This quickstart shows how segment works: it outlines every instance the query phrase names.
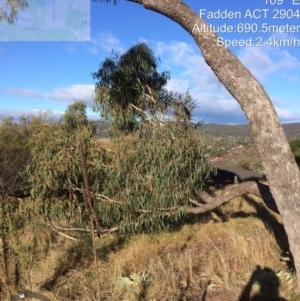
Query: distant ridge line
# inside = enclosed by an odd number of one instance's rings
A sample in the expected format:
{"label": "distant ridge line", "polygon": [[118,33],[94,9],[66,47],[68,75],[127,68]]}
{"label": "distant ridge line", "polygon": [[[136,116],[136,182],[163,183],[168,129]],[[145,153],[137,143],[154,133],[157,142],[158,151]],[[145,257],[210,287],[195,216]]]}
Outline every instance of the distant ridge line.
{"label": "distant ridge line", "polygon": [[[228,136],[245,138],[247,137],[251,137],[251,129],[249,124],[236,124],[228,125],[220,124],[210,123],[208,124],[204,124],[199,127],[199,131],[205,134],[215,136]],[[281,124],[284,130],[286,135],[289,140],[296,139],[300,138],[300,121],[299,123],[295,123]],[[97,130],[97,134],[96,134],[98,138],[103,138],[107,137],[107,131],[109,127],[109,124],[103,121],[93,121],[96,125]]]}
{"label": "distant ridge line", "polygon": [[[251,128],[249,124],[232,125],[228,125],[209,123],[211,124],[204,124],[198,128],[203,133],[210,135],[217,136],[221,136],[244,137],[251,137]],[[298,123],[294,123],[282,124],[282,126],[284,130],[286,135],[289,140],[294,139],[300,138],[300,122]]]}

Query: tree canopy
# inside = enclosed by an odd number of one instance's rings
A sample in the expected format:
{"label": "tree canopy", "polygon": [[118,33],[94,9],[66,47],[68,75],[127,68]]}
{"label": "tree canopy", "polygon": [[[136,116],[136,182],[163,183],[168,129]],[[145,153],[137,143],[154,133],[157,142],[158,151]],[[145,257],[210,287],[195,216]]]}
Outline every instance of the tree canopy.
{"label": "tree canopy", "polygon": [[[201,191],[209,180],[209,174],[213,169],[205,155],[206,149],[205,139],[187,122],[166,122],[162,127],[158,124],[144,123],[132,137],[121,136],[116,142],[113,150],[108,150],[101,146],[101,142],[95,138],[95,131],[93,127],[87,120],[85,106],[82,102],[76,102],[67,109],[60,123],[55,126],[47,129],[36,137],[36,144],[33,148],[33,163],[28,170],[32,191],[32,198],[43,200],[43,211],[49,222],[53,218],[63,220],[68,214],[82,225],[86,223],[85,214],[87,205],[84,199],[84,191],[89,185],[92,198],[94,197],[95,213],[102,229],[118,228],[122,232],[148,231],[167,227],[172,220],[177,220],[184,215],[184,208],[189,202],[189,198],[194,198],[198,191]],[[86,170],[88,184],[85,183],[84,174]]]}
{"label": "tree canopy", "polygon": [[169,72],[158,73],[157,66],[159,60],[155,58],[151,49],[145,43],[141,43],[131,47],[128,51],[121,55],[114,53],[110,58],[106,58],[101,64],[97,72],[92,73],[93,78],[97,80],[95,89],[94,110],[100,111],[102,117],[107,121],[111,122],[112,126],[117,130],[128,133],[133,131],[137,123],[147,119],[147,114],[155,115],[158,111],[163,113],[167,108],[170,102],[171,96],[164,87],[170,77]]}

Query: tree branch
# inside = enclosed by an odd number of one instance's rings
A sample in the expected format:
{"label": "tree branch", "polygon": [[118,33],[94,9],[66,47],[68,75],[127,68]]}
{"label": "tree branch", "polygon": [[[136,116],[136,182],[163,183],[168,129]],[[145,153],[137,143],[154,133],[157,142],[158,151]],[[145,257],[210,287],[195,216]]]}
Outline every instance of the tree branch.
{"label": "tree branch", "polygon": [[77,239],[69,235],[65,234],[60,231],[56,230],[55,228],[51,228],[51,230],[59,234],[60,235],[61,235],[67,238],[75,241],[79,241],[79,239]]}
{"label": "tree branch", "polygon": [[[112,202],[113,203],[122,204],[121,202],[111,199],[108,197],[104,195],[100,194],[94,193],[95,196],[100,199],[104,201]],[[79,188],[75,187],[72,187],[72,190],[81,192],[82,194],[83,192],[83,190]],[[64,188],[67,189],[69,188]]]}
{"label": "tree branch", "polygon": [[130,103],[131,106],[135,109],[143,113],[148,117],[148,121],[153,125],[155,126],[157,125],[153,122],[152,121],[148,113],[140,109],[134,105]]}
{"label": "tree branch", "polygon": [[[67,238],[73,240],[78,241],[80,240],[73,237],[62,232],[62,231],[71,232],[71,231],[76,232],[84,232],[89,233],[92,231],[89,229],[80,228],[70,227],[66,228],[64,227],[58,226],[52,223],[50,223],[46,226],[51,230],[54,231],[63,236]],[[107,235],[118,231],[119,229],[119,227],[113,227],[115,228],[105,229],[100,229],[100,238],[101,238]],[[94,230],[94,234],[97,234],[97,230]]]}
{"label": "tree branch", "polygon": [[[200,193],[199,198],[202,200],[200,201],[193,199],[189,199],[189,202],[197,207],[192,207],[184,208],[186,213],[195,214],[200,214],[211,211],[237,197],[242,196],[248,194],[252,194],[256,196],[261,198],[268,208],[277,213],[279,213],[273,197],[270,191],[269,186],[264,184],[253,181],[249,181],[238,184],[232,185],[227,186],[223,191],[220,196],[216,197],[211,197],[208,193],[204,191]],[[91,232],[91,230],[89,229],[70,227],[66,228],[54,225],[53,223],[49,223],[48,228],[68,238],[74,240],[78,240],[71,236],[62,233],[62,231],[72,232]],[[100,238],[112,233],[119,231],[119,227],[118,226],[108,229],[100,229]],[[164,211],[168,214],[176,209],[176,207],[172,207],[170,208],[159,208],[156,210]],[[136,210],[142,215],[139,215],[138,220],[142,216],[147,213],[151,213],[151,210]],[[98,230],[94,230],[95,235]]]}
{"label": "tree branch", "polygon": [[277,213],[279,213],[273,197],[268,186],[264,184],[252,181],[248,181],[250,182],[245,182],[238,184],[227,186],[219,197],[212,197],[205,191],[200,194],[200,198],[205,202],[204,204],[192,199],[188,200],[193,204],[198,207],[188,207],[186,210],[187,213],[195,214],[199,214],[207,212],[213,210],[219,206],[224,204],[237,197],[242,196],[248,194],[252,194],[262,198],[267,207]]}

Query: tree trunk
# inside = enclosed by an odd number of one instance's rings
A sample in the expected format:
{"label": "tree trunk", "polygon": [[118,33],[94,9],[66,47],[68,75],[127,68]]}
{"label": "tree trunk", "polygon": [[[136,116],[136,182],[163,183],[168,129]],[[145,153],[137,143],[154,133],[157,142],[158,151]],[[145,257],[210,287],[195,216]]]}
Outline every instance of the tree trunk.
{"label": "tree trunk", "polygon": [[[274,107],[269,97],[263,87],[249,71],[230,50],[223,47],[217,46],[217,34],[210,32],[205,32],[193,31],[194,25],[208,24],[192,10],[180,0],[126,0],[137,3],[142,5],[146,8],[164,15],[181,25],[194,39],[199,47],[207,64],[208,64],[232,96],[237,100],[249,121],[252,128],[252,132],[270,187],[272,193],[280,213],[284,222],[284,226],[288,237],[290,249],[293,256],[297,274],[300,275],[300,244],[299,236],[300,222],[300,173],[290,148],[286,137]],[[296,290],[300,293],[300,276],[297,278],[297,286]]]}

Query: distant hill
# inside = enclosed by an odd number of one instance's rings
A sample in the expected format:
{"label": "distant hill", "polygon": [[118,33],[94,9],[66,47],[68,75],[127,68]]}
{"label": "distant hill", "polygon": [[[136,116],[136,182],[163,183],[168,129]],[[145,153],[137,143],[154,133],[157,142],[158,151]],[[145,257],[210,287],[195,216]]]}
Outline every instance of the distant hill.
{"label": "distant hill", "polygon": [[107,131],[109,127],[109,124],[103,121],[93,121],[93,122],[96,126],[96,137],[99,138],[106,138],[107,136]]}
{"label": "distant hill", "polygon": [[[243,137],[241,138],[250,137],[251,135],[251,129],[249,124],[236,125],[232,125],[210,124],[205,124],[201,126],[200,125],[199,130],[203,133],[214,136],[222,136]],[[300,123],[290,123],[288,124],[282,124],[284,130],[286,135],[289,140],[300,138]]]}
{"label": "distant hill", "polygon": [[[200,132],[210,135],[215,136],[228,137],[226,136],[246,138],[251,136],[251,130],[250,125],[246,124],[238,125],[228,125],[216,124],[210,123],[212,124],[205,124],[199,127]],[[287,124],[282,124],[283,128],[289,140],[300,138],[300,123],[291,123]],[[107,131],[109,127],[109,124],[103,121],[97,121],[95,122],[97,129],[97,134],[96,134],[98,138],[103,138],[107,137]]]}

